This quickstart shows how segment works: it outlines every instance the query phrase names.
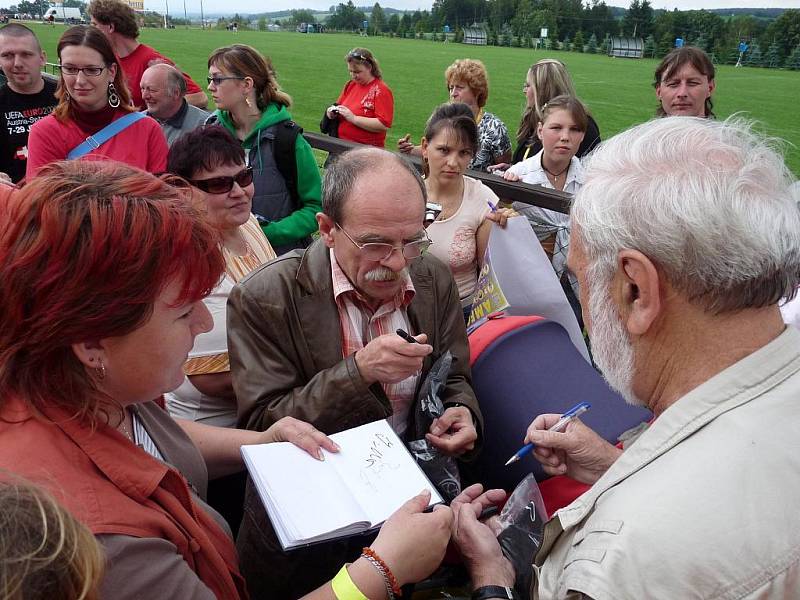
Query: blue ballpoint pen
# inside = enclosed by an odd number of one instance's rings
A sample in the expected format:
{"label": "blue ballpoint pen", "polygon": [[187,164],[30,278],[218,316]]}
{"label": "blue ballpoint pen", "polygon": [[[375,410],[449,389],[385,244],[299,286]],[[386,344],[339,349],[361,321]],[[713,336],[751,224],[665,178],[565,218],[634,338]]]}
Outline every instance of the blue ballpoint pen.
{"label": "blue ballpoint pen", "polygon": [[[547,430],[552,431],[559,432],[563,431],[570,422],[588,410],[592,406],[588,403],[582,402],[564,412],[558,422]],[[505,464],[505,467],[519,460],[528,453],[532,451],[534,447],[534,443],[528,443],[513,455]]]}

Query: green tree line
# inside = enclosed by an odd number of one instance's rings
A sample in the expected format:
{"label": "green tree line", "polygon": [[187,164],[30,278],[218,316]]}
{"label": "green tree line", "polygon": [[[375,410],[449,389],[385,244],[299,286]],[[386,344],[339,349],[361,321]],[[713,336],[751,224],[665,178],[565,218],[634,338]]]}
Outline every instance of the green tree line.
{"label": "green tree line", "polygon": [[[604,52],[612,36],[635,37],[644,39],[645,56],[659,58],[672,48],[677,37],[684,39],[685,43],[701,47],[719,63],[736,63],[739,43],[743,41],[749,46],[744,63],[752,66],[800,68],[800,10],[784,10],[777,18],[740,14],[725,16],[718,11],[699,10],[679,11],[653,10],[649,0],[633,0],[625,11],[610,6],[603,0],[593,0],[585,3],[581,0],[435,0],[431,10],[387,14],[377,2],[368,14],[349,0],[332,8],[325,25],[331,30],[354,31],[362,28],[364,21],[369,21],[369,33],[410,37],[425,34],[441,35],[446,25],[459,41],[464,28],[476,24],[486,28],[489,44],[530,46],[544,28],[548,29],[548,47],[579,52]],[[314,17],[307,10],[302,17]]]}

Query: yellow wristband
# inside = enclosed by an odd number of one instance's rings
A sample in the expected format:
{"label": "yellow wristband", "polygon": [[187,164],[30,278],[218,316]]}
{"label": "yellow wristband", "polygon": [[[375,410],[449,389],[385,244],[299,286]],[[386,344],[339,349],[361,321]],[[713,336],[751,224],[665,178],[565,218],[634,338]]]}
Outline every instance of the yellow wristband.
{"label": "yellow wristband", "polygon": [[336,575],[331,582],[334,594],[338,600],[369,600],[357,587],[352,580],[347,569],[348,564],[345,564]]}

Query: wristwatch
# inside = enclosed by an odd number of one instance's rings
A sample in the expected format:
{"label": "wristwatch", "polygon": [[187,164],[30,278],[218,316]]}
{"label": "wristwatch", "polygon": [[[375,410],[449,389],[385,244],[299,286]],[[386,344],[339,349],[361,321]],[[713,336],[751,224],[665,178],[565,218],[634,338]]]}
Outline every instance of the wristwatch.
{"label": "wristwatch", "polygon": [[472,592],[471,600],[484,600],[495,599],[520,600],[513,588],[504,586],[490,585],[477,588]]}

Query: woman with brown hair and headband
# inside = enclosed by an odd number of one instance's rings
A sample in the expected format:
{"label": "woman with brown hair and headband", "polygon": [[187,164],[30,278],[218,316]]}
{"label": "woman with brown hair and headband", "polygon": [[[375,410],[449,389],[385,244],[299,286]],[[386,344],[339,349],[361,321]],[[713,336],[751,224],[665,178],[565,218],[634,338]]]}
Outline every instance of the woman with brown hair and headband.
{"label": "woman with brown hair and headband", "polygon": [[[517,146],[512,159],[512,164],[518,163],[534,156],[542,150],[542,142],[537,133],[539,126],[543,120],[543,109],[552,99],[564,95],[577,98],[572,80],[564,64],[556,59],[542,59],[529,68],[523,88],[526,99],[526,105],[517,132]],[[601,141],[599,129],[593,117],[589,114],[584,138],[575,155],[580,158],[589,152]],[[497,166],[507,168],[508,164]]]}
{"label": "woman with brown hair and headband", "polygon": [[339,119],[338,136],[342,139],[383,148],[385,144],[386,132],[391,128],[394,111],[394,101],[392,91],[385,83],[377,60],[367,48],[354,48],[345,57],[351,79],[344,87],[335,104],[329,107],[326,112],[329,119]]}

